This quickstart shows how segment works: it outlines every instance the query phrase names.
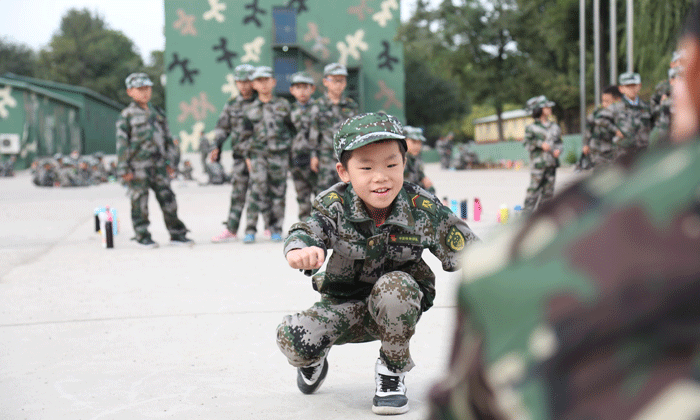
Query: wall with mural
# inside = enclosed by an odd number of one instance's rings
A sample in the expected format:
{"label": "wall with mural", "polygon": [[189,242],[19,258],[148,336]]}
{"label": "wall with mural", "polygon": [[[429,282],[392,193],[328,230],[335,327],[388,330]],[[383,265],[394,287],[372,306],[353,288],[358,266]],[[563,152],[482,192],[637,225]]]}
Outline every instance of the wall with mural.
{"label": "wall with mural", "polygon": [[360,103],[362,112],[384,111],[404,120],[404,82],[402,45],[394,40],[399,23],[399,0],[164,0],[166,46],[165,55],[167,115],[173,135],[180,138],[182,150],[187,151],[197,150],[201,132],[208,132],[213,129],[225,102],[237,94],[232,72],[237,65],[247,63],[255,66],[266,65],[274,68],[278,84],[278,94],[288,94],[288,76],[299,70],[307,70],[317,80],[317,93],[322,90],[321,80],[323,65],[336,61],[344,64],[349,68],[348,93]]}

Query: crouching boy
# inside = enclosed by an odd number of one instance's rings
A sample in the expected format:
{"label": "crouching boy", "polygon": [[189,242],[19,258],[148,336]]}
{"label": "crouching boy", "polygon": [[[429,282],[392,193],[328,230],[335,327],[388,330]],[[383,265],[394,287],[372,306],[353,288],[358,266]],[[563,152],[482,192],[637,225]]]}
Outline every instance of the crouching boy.
{"label": "crouching boy", "polygon": [[406,148],[402,125],[393,117],[385,114],[367,113],[348,119],[334,136],[334,152],[339,163],[335,166],[342,181],[318,195],[314,201],[312,214],[307,220],[291,226],[284,250],[289,265],[310,275],[322,266],[329,250],[333,249],[325,272],[314,274],[312,284],[322,298],[308,310],[285,317],[277,332],[277,343],[291,365],[297,367],[297,384],[302,393],[311,394],[319,388],[328,371],[327,355],[333,345],[380,340],[381,346],[375,366],[376,389],[372,409],[376,414],[402,414],[409,410],[404,378],[414,365],[409,350],[409,343],[421,314],[432,306],[435,295],[435,276],[420,255],[425,247],[441,261],[445,271],[458,270],[459,252],[476,237],[464,221],[444,207],[434,195],[413,184],[403,182]]}

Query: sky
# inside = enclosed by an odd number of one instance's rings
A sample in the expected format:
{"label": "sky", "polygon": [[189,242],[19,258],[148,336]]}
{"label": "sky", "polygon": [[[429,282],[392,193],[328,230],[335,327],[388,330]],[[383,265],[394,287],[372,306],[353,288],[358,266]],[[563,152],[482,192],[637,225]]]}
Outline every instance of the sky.
{"label": "sky", "polygon": [[[70,8],[87,9],[100,15],[111,29],[120,31],[133,41],[145,62],[149,61],[150,51],[165,49],[164,25],[164,0],[1,0],[2,11],[0,15],[0,36],[11,42],[24,44],[37,51],[48,46],[52,37],[58,30],[62,18]],[[415,9],[415,0],[401,0],[401,20],[407,20]],[[438,0],[431,0],[431,3],[438,3]],[[221,0],[226,2],[231,0]]]}

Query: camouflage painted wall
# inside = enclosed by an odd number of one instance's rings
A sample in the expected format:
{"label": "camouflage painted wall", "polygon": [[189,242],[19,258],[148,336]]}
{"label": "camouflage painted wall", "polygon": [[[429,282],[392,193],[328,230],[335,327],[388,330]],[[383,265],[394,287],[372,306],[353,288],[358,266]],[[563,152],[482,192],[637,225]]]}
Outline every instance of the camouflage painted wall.
{"label": "camouflage painted wall", "polygon": [[[272,66],[278,74],[296,64],[285,60],[297,52],[299,70],[308,70],[317,81],[317,92],[321,91],[320,77],[323,65],[337,60],[356,72],[355,79],[349,77],[349,87],[357,95],[363,112],[384,110],[404,121],[404,93],[403,48],[394,39],[399,23],[399,0],[164,0],[166,46],[165,57],[167,114],[173,135],[179,137],[183,151],[196,150],[199,142],[198,132],[212,130],[225,101],[237,93],[232,73],[234,67],[243,63]],[[275,42],[274,12],[281,17],[278,21],[277,39],[291,36],[296,42]],[[275,7],[293,8],[291,18]],[[285,80],[278,79],[278,87],[284,86]],[[306,52],[319,59],[316,64]],[[294,31],[294,12],[296,12],[296,31]]]}

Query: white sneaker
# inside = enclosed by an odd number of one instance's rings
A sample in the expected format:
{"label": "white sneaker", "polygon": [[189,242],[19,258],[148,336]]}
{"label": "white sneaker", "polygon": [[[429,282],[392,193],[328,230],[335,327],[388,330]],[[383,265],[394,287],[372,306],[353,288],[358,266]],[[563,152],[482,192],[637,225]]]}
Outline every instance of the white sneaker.
{"label": "white sneaker", "polygon": [[405,413],[409,411],[409,407],[404,380],[406,373],[395,373],[391,371],[379,357],[375,365],[375,377],[376,389],[373,401],[372,411],[376,414],[383,415],[393,415]]}
{"label": "white sneaker", "polygon": [[325,379],[328,371],[328,363],[325,358],[321,363],[301,368],[297,368],[298,373],[297,378],[297,385],[301,392],[305,394],[311,394],[319,388]]}

